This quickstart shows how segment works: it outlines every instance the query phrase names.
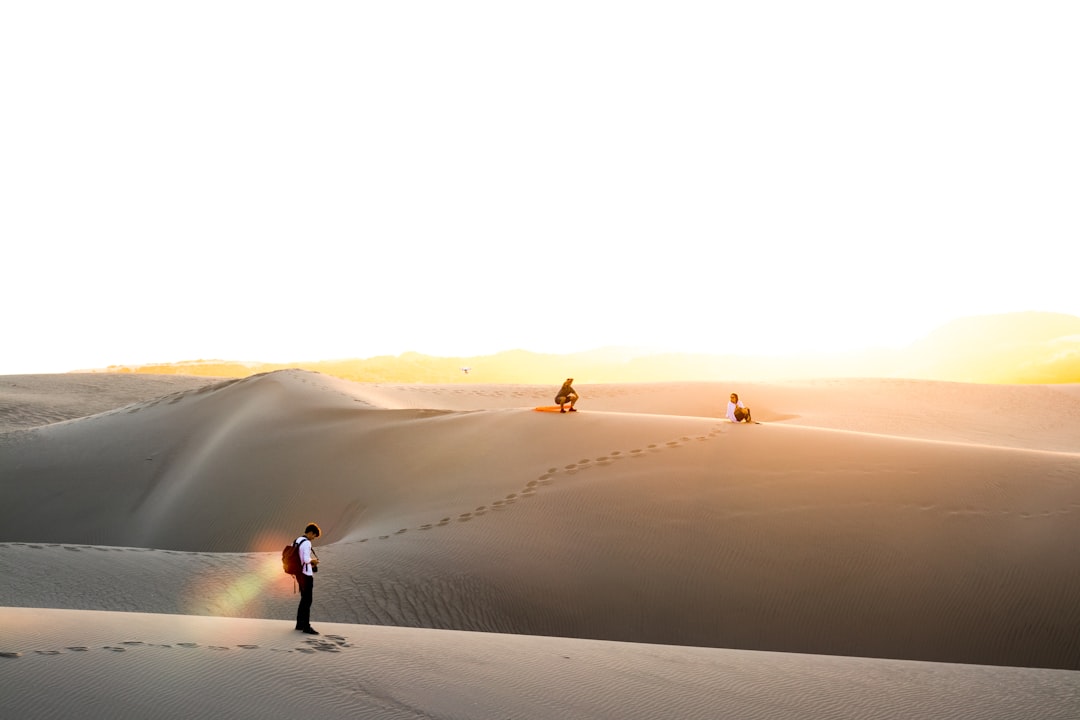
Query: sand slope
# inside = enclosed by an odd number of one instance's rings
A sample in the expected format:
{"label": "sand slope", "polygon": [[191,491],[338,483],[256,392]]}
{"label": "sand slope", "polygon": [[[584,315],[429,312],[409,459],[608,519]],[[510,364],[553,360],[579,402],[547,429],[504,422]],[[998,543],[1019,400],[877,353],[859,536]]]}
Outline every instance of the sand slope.
{"label": "sand slope", "polygon": [[86,717],[117,718],[267,717],[370,718],[620,718],[626,720],[733,718],[754,720],[950,718],[1072,720],[1080,702],[1080,672],[953,665],[738,651],[324,623],[324,635],[311,639],[273,621],[103,612],[0,608],[0,689],[6,718]]}
{"label": "sand slope", "polygon": [[146,401],[172,393],[193,389],[220,382],[222,379],[179,375],[144,375],[122,374],[108,375],[79,373],[50,375],[14,375],[0,376],[0,433],[7,431],[43,425],[105,412],[130,403]]}
{"label": "sand slope", "polygon": [[[0,434],[0,574],[0,605],[289,619],[297,599],[276,555],[309,519],[325,528],[313,619],[321,621],[981,664],[1080,669],[1080,579],[1074,556],[1080,541],[1080,456],[1075,429],[1080,400],[1075,386],[992,387],[893,381],[830,381],[738,387],[765,425],[735,426],[715,417],[729,386],[708,383],[583,387],[582,413],[564,416],[532,412],[531,406],[549,403],[550,388],[362,385],[303,371],[288,371],[186,390],[82,419]],[[915,395],[932,395],[939,410],[931,417],[913,409]]]}

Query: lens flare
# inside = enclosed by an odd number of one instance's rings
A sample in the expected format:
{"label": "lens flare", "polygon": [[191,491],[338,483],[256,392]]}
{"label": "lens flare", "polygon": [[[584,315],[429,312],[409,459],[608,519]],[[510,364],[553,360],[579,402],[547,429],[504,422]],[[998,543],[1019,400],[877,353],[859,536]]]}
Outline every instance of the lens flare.
{"label": "lens flare", "polygon": [[288,578],[283,574],[279,558],[272,553],[261,553],[251,556],[224,555],[213,567],[198,575],[191,583],[186,594],[183,611],[187,613],[232,617],[262,617],[266,616],[267,600],[276,595],[273,589],[279,582],[283,588]]}

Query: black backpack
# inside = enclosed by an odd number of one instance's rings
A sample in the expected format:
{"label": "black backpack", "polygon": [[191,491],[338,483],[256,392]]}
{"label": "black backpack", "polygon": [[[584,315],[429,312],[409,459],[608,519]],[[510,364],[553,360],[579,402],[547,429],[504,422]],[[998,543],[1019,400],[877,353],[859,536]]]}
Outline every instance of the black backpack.
{"label": "black backpack", "polygon": [[282,552],[282,562],[284,573],[291,575],[299,575],[302,571],[302,565],[299,552],[299,545],[307,539],[301,538],[291,544],[292,545],[285,546]]}

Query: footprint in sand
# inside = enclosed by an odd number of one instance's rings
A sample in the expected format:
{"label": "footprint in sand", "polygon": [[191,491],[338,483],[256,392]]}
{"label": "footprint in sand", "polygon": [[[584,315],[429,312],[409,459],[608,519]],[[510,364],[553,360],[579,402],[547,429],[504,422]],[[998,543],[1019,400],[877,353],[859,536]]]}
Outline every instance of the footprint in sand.
{"label": "footprint in sand", "polygon": [[111,646],[104,646],[103,649],[108,650],[114,652],[126,652],[126,648]]}
{"label": "footprint in sand", "polygon": [[[507,494],[504,499],[491,502],[490,510],[495,511],[503,510],[519,498],[534,497],[539,486],[553,484],[552,475],[562,472],[571,476],[594,465],[606,466],[626,457],[637,458],[644,457],[647,452],[656,453],[666,449],[676,448],[693,439],[701,441],[722,432],[718,425],[708,436],[704,435],[693,438],[684,436],[678,440],[667,441],[664,448],[656,443],[649,444],[646,448],[633,448],[628,455],[621,450],[613,450],[594,459],[584,458],[575,463],[566,464],[562,469],[555,467],[548,468],[547,472],[541,475],[537,479],[529,481],[520,493]],[[487,512],[489,507],[481,505],[473,511],[460,514],[456,519],[460,522],[466,522]],[[447,517],[435,524],[427,523],[419,526],[419,530],[429,530],[435,527],[443,527],[451,522],[451,518]],[[408,530],[403,528],[394,534],[402,534]],[[389,535],[379,536],[379,539],[389,539]],[[358,542],[366,542],[365,538]]]}
{"label": "footprint in sand", "polygon": [[189,648],[196,648],[200,646],[196,643],[185,642],[181,642],[176,644],[180,647]]}
{"label": "footprint in sand", "polygon": [[14,652],[0,651],[0,658],[18,658],[22,656],[22,653],[18,652]]}
{"label": "footprint in sand", "polygon": [[241,644],[236,646],[239,648],[249,650],[257,649],[260,647],[257,645],[245,644]]}
{"label": "footprint in sand", "polygon": [[89,651],[89,647],[85,646],[70,646],[65,649],[75,652],[85,652]]}
{"label": "footprint in sand", "polygon": [[62,653],[57,650],[36,650],[34,654],[50,656],[51,655],[58,655]]}

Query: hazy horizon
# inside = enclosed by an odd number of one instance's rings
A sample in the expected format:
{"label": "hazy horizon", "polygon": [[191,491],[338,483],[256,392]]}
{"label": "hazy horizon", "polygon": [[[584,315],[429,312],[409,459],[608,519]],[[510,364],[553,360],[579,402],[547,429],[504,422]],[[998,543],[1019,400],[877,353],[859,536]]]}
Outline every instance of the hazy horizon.
{"label": "hazy horizon", "polygon": [[279,362],[419,353],[444,357],[485,355],[512,348],[557,354],[611,346],[646,347],[676,352],[769,355],[902,347],[958,317],[1033,310],[1079,315],[1080,218],[1074,210],[1080,154],[1080,98],[1069,92],[1080,51],[1074,40],[1080,9],[1070,4],[909,3],[892,9],[846,2],[738,4],[677,1],[658,6],[588,2],[548,4],[543,13],[495,2],[369,6],[330,2],[311,9],[246,1],[169,7],[110,0],[5,6],[0,12],[0,61],[16,69],[2,81],[10,110],[0,120],[6,310],[1,374],[214,358]]}
{"label": "hazy horizon", "polygon": [[133,373],[237,378],[291,368],[305,369],[359,382],[452,383],[487,384],[560,382],[567,374],[577,377],[579,384],[631,382],[712,381],[767,381],[835,378],[898,378],[999,384],[1080,383],[1080,317],[1053,313],[1026,312],[963,318],[935,329],[904,349],[877,349],[779,355],[678,353],[623,346],[612,346],[562,354],[541,353],[518,348],[477,356],[437,356],[414,351],[369,357],[296,359],[282,362],[245,358],[188,358],[152,363],[117,363],[91,368],[74,368],[67,372]]}

